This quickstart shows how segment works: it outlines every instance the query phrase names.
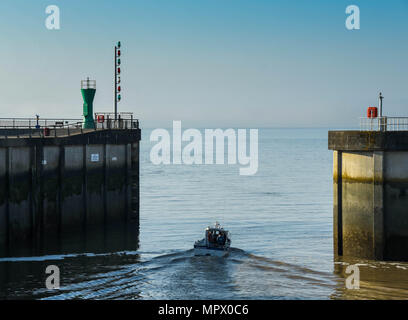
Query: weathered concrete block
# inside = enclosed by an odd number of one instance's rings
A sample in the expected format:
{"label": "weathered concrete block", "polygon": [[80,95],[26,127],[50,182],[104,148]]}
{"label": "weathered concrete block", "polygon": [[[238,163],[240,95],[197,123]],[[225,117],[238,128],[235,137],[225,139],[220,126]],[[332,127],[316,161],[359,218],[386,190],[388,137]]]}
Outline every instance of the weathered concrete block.
{"label": "weathered concrete block", "polygon": [[43,158],[42,162],[43,180],[43,220],[42,222],[45,234],[53,234],[59,232],[59,226],[60,214],[58,206],[58,194],[60,190],[59,165],[60,147],[56,146],[47,146],[43,148]]}
{"label": "weathered concrete block", "polygon": [[127,145],[111,145],[109,143],[106,147],[106,203],[107,209],[106,211],[108,223],[121,221],[124,222],[126,218],[127,198],[127,164],[128,166],[127,157]]}
{"label": "weathered concrete block", "polygon": [[343,181],[348,181],[354,183],[358,182],[365,183],[371,183],[373,180],[373,167],[372,160],[373,162],[373,157],[372,153],[366,152],[342,152],[342,171],[341,176]]}
{"label": "weathered concrete block", "polygon": [[374,258],[373,247],[373,241],[374,237],[373,232],[373,187],[371,184],[358,182],[349,182],[343,181],[342,186],[343,186],[342,195],[343,195],[342,202],[343,248],[343,255],[366,258]]}
{"label": "weathered concrete block", "polygon": [[384,175],[385,179],[389,182],[398,183],[403,183],[404,186],[408,181],[408,152],[402,152],[397,151],[391,152],[386,153],[386,165],[384,169]]}
{"label": "weathered concrete block", "polygon": [[31,190],[30,183],[31,179],[30,160],[30,147],[13,147],[9,149],[9,212],[9,227],[10,243],[17,239],[22,240],[28,239],[30,237],[32,229],[32,220],[30,206],[30,194]]}
{"label": "weathered concrete block", "polygon": [[[139,150],[140,130],[105,130],[92,131],[65,137],[54,137],[44,138],[36,137],[0,139],[0,179],[5,182],[0,185],[0,256],[9,251],[16,255],[31,252],[31,246],[51,252],[59,250],[61,233],[69,234],[87,231],[87,235],[94,230],[93,226],[104,227],[112,222],[128,221],[130,215],[138,224],[139,206]],[[14,245],[18,243],[24,244],[21,248]],[[94,242],[100,244],[100,238]]]}
{"label": "weathered concrete block", "polygon": [[408,260],[408,131],[402,132],[377,132],[338,131],[329,133],[329,148],[334,149],[333,166],[333,177],[334,199],[333,207],[334,217],[334,250],[335,254],[381,260]]}
{"label": "weathered concrete block", "polygon": [[126,151],[127,145],[117,145],[107,144],[106,147],[106,164],[109,169],[114,169],[116,168],[123,169],[126,164],[127,159],[126,158]]}
{"label": "weathered concrete block", "polygon": [[86,158],[85,162],[86,168],[86,222],[87,225],[96,225],[104,223],[104,201],[103,196],[104,174],[104,164],[105,160],[104,147],[103,145],[86,145]]}
{"label": "weathered concrete block", "polygon": [[82,226],[85,216],[84,196],[85,192],[84,187],[84,147],[81,145],[77,146],[64,146],[64,158],[63,163],[64,167],[62,171],[61,213],[61,231],[64,233],[69,232]]}
{"label": "weathered concrete block", "polygon": [[81,145],[77,145],[73,146],[66,146],[64,147],[65,151],[65,157],[64,161],[65,167],[65,171],[82,171],[83,169],[83,146]]}

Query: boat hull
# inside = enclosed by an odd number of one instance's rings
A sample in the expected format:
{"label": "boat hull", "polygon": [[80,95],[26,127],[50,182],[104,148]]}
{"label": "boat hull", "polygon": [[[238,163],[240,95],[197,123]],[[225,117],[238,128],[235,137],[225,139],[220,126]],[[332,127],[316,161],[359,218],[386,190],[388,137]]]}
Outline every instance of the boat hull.
{"label": "boat hull", "polygon": [[223,257],[229,254],[229,248],[227,249],[213,249],[205,247],[195,247],[194,250],[194,255],[197,256],[212,256]]}

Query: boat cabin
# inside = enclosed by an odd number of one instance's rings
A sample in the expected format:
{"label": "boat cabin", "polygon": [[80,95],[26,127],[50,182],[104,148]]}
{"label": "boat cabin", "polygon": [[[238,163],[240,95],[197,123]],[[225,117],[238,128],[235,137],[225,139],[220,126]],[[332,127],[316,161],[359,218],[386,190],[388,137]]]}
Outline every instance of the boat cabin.
{"label": "boat cabin", "polygon": [[228,238],[228,231],[224,230],[221,228],[207,228],[206,231],[206,241],[209,246],[224,246]]}

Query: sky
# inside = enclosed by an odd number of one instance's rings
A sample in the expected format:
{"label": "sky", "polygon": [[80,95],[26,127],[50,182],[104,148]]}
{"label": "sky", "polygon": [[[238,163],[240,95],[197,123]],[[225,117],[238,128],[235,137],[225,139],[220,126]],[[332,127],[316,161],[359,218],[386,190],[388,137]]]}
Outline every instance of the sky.
{"label": "sky", "polygon": [[[181,120],[184,126],[204,128],[223,127],[321,127],[344,128],[358,126],[359,118],[365,116],[367,107],[377,105],[379,90],[384,94],[384,114],[390,116],[408,116],[408,0],[365,1],[276,0],[58,0],[1,0],[0,5],[0,117],[34,117],[35,113],[45,118],[81,118],[83,108],[79,82],[88,76],[97,82],[94,112],[113,111],[113,56],[115,43],[120,40],[122,44],[122,101],[118,104],[119,111],[131,111],[141,122],[142,127],[170,127],[173,120]],[[60,30],[49,30],[44,26],[47,15],[45,10],[48,5],[57,5],[60,10]],[[357,5],[360,9],[360,30],[348,30],[345,26],[347,15],[345,11],[348,5]]]}

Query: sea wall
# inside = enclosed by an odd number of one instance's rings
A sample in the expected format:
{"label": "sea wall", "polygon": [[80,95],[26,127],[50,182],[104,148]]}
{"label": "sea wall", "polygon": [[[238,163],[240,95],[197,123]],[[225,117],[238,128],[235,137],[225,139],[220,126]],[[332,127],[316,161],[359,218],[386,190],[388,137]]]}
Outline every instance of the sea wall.
{"label": "sea wall", "polygon": [[408,132],[368,132],[345,131],[341,132],[329,132],[329,148],[333,149],[333,227],[334,249],[334,255],[366,258],[380,260],[408,260]]}
{"label": "sea wall", "polygon": [[139,151],[140,129],[124,130],[115,129],[111,130],[101,130],[63,137],[31,138],[0,138],[0,254],[4,255],[16,245],[33,243],[40,247],[46,245],[47,239],[56,239],[59,235],[90,230],[94,227],[111,225],[117,223],[138,222],[139,212]]}

